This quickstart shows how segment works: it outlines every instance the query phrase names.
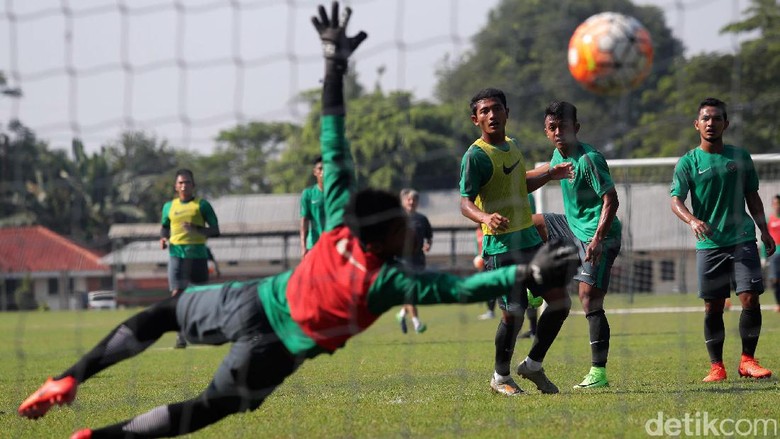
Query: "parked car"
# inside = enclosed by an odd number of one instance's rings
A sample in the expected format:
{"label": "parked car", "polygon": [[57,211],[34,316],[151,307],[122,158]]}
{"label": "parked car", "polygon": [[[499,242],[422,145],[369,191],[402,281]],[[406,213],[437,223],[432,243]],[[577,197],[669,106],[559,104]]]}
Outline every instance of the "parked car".
{"label": "parked car", "polygon": [[87,302],[87,309],[117,309],[116,292],[108,290],[101,290],[99,291],[93,291],[88,293]]}

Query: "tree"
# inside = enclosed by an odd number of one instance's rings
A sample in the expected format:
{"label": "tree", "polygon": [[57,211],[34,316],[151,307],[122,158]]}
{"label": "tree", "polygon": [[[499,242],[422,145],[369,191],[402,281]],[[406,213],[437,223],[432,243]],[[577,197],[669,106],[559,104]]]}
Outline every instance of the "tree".
{"label": "tree", "polygon": [[221,161],[228,163],[230,180],[227,184],[227,189],[233,194],[262,193],[268,193],[273,191],[274,186],[273,177],[269,171],[269,164],[278,158],[282,150],[289,147],[289,140],[295,137],[300,128],[294,124],[281,122],[268,123],[262,122],[250,122],[225,131],[221,131],[217,137],[218,144],[217,151]]}
{"label": "tree", "polygon": [[657,90],[649,90],[643,94],[643,115],[639,122],[626,136],[626,142],[633,144],[637,156],[679,156],[697,144],[699,140],[692,127],[699,103],[706,97],[717,97],[727,102],[730,125],[727,135],[727,142],[745,146],[753,153],[775,152],[780,139],[780,132],[776,122],[780,116],[780,80],[775,73],[780,67],[780,6],[773,0],[753,0],[744,20],[724,27],[723,32],[735,33],[757,31],[759,37],[742,43],[739,52],[735,54],[703,54],[687,60],[678,60],[673,67],[674,73],[659,79]]}
{"label": "tree", "polygon": [[745,127],[739,131],[738,141],[750,148],[751,152],[776,152],[780,141],[780,129],[777,122],[780,118],[780,79],[777,74],[780,69],[780,4],[775,0],[752,0],[745,13],[746,19],[726,26],[722,31],[733,33],[758,32],[759,37],[742,43],[734,64],[735,75],[733,79],[737,87],[738,101],[729,103],[732,111],[737,117],[737,121]]}
{"label": "tree", "polygon": [[[363,89],[355,82],[347,88],[349,116],[346,120],[346,129],[355,161],[358,185],[396,190],[406,186],[413,186],[422,190],[452,188],[457,185],[459,166],[459,152],[452,147],[451,139],[453,135],[452,116],[448,106],[437,106],[427,102],[414,103],[412,94],[405,92],[384,93],[377,87],[373,92],[361,94],[354,91]],[[312,109],[303,127],[287,139],[286,146],[279,159],[269,164],[269,179],[273,181],[275,192],[294,193],[313,183],[310,172],[314,158],[319,155],[319,130],[321,106],[318,90],[303,93],[302,98],[308,100]]]}
{"label": "tree", "polygon": [[165,140],[160,141],[155,137],[142,132],[128,132],[122,134],[118,143],[107,145],[105,149],[105,158],[112,176],[110,181],[114,204],[111,210],[111,223],[157,222],[164,202],[173,197],[174,172],[180,165],[176,158],[177,154]]}
{"label": "tree", "polygon": [[63,152],[49,152],[47,144],[38,140],[33,132],[18,121],[11,121],[8,126],[10,135],[2,135],[2,173],[0,173],[0,226],[15,226],[41,224],[60,232],[67,232],[69,224],[62,222],[61,218],[68,218],[68,202],[62,199],[67,196],[62,191],[63,183],[59,173],[67,159]]}
{"label": "tree", "polygon": [[[637,6],[627,0],[590,0],[561,2],[554,7],[545,7],[541,1],[521,0],[504,0],[489,14],[488,25],[474,37],[474,50],[462,60],[443,65],[438,71],[437,97],[443,102],[465,108],[471,96],[481,89],[489,86],[503,89],[507,95],[510,114],[508,133],[517,137],[529,161],[549,159],[549,147],[542,130],[543,111],[552,99],[572,101],[579,108],[578,116],[583,125],[580,138],[597,146],[608,156],[627,156],[632,153],[619,140],[640,118],[647,109],[640,99],[643,93],[655,88],[660,79],[669,75],[672,66],[682,53],[682,45],[672,36],[659,8],[651,6]],[[618,97],[598,96],[587,92],[577,85],[569,73],[566,60],[569,39],[576,27],[588,17],[606,10],[620,12],[637,18],[648,29],[654,41],[655,57],[653,72],[638,89]],[[471,141],[477,132],[471,127]]]}

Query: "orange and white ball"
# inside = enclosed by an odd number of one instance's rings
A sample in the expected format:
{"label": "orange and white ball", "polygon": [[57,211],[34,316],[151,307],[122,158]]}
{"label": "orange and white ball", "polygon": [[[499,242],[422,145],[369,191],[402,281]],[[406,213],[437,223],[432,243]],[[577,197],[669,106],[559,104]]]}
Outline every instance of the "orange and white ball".
{"label": "orange and white ball", "polygon": [[604,12],[590,17],[577,27],[569,42],[568,58],[569,70],[576,81],[584,88],[592,93],[612,95],[624,93],[640,85],[651,71],[653,60],[653,44],[649,33],[639,21],[632,17],[613,12]]}

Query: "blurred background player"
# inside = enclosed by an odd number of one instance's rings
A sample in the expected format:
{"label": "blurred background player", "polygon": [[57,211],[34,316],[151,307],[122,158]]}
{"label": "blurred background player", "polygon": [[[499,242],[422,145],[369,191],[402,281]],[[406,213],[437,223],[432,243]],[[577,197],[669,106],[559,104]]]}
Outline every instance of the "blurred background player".
{"label": "blurred background player", "polygon": [[[769,269],[768,276],[774,292],[776,303],[775,311],[780,313],[780,254],[776,250],[773,255],[767,257],[767,261]],[[775,249],[780,242],[780,194],[776,194],[772,199],[772,209],[767,222],[769,232],[775,244]],[[764,250],[766,253],[766,246]]]}
{"label": "blurred background player", "polygon": [[[406,212],[409,229],[409,247],[403,258],[408,267],[414,271],[423,271],[426,266],[426,254],[431,249],[433,232],[428,218],[417,211],[419,203],[419,193],[411,188],[405,188],[400,191],[401,205]],[[407,333],[406,314],[411,315],[414,329],[416,333],[424,333],[428,327],[420,321],[417,306],[413,304],[405,304],[396,316],[403,333]]]}
{"label": "blurred background player", "polygon": [[344,34],[351,12],[349,8],[340,22],[337,2],[333,3],[330,19],[322,5],[313,21],[322,42],[326,66],[322,95],[321,143],[326,171],[327,215],[326,228],[316,245],[294,270],[262,279],[189,288],[183,293],[158,302],[125,321],[66,371],[44,383],[18,407],[19,415],[33,419],[43,416],[54,404],[69,404],[74,400],[79,384],[117,362],[138,354],[153,344],[164,332],[184,329],[197,343],[217,345],[232,342],[232,346],[211,382],[201,394],[187,401],[160,406],[133,418],[98,429],[81,429],[71,439],[150,437],[167,437],[191,433],[236,413],[254,410],[307,359],[342,348],[348,340],[373,324],[385,312],[402,303],[476,303],[496,294],[507,294],[529,284],[534,290],[561,287],[574,275],[576,249],[556,243],[541,247],[528,265],[509,266],[464,278],[444,273],[410,273],[395,262],[404,250],[407,231],[406,216],[396,195],[371,188],[354,193],[354,163],[344,133],[346,112],[343,95],[343,76],[347,70],[347,58],[367,36],[362,32],[351,38]]}
{"label": "blurred background player", "polygon": [[[759,180],[750,155],[745,149],[723,143],[723,134],[729,125],[725,103],[715,98],[707,98],[700,103],[694,125],[700,137],[699,146],[683,155],[676,165],[670,192],[672,212],[689,226],[696,239],[697,268],[699,281],[699,297],[703,299],[705,307],[704,328],[705,341],[711,364],[710,372],[702,381],[709,382],[724,381],[727,377],[723,359],[725,332],[723,316],[725,298],[729,298],[733,282],[742,307],[738,330],[742,341],[742,353],[738,372],[741,377],[768,378],[773,373],[760,365],[754,356],[761,331],[762,319],[759,298],[764,289],[755,231],[757,225],[769,258],[775,252],[775,244],[768,231],[763,204],[758,194]],[[690,191],[693,213],[683,204]],[[746,204],[750,215],[745,210]]]}
{"label": "blurred background player", "polygon": [[315,160],[313,166],[312,173],[316,180],[315,184],[305,188],[302,192],[300,200],[300,227],[301,257],[304,257],[317,241],[324,227],[325,215],[323,185],[323,169],[322,156],[318,156]]}
{"label": "blurred background player", "polygon": [[[471,122],[481,130],[481,135],[467,150],[462,159],[459,188],[461,197],[460,208],[463,215],[481,226],[484,235],[482,253],[485,259],[485,270],[490,271],[508,265],[526,263],[543,243],[532,221],[527,194],[555,178],[565,178],[569,173],[569,167],[549,168],[541,172],[534,170],[527,173],[523,156],[515,140],[506,136],[506,124],[509,114],[505,95],[501,90],[490,88],[479,91],[470,101]],[[533,294],[547,301],[548,307],[539,319],[537,333],[528,356],[517,368],[518,375],[532,381],[542,393],[558,393],[558,389],[547,377],[541,363],[569,313],[571,302],[563,287],[548,289],[530,289]],[[490,388],[499,394],[515,396],[523,392],[510,376],[510,365],[516,342],[528,304],[527,292],[523,290],[512,295],[503,296],[499,304],[502,314],[495,336],[495,368],[490,381]]]}
{"label": "blurred background player", "polygon": [[618,208],[618,196],[605,159],[601,153],[590,145],[579,141],[577,136],[580,128],[576,108],[572,103],[554,101],[545,109],[544,126],[545,134],[554,147],[549,166],[556,166],[562,163],[571,163],[574,176],[560,181],[565,215],[544,213],[533,217],[543,239],[558,238],[570,243],[578,248],[580,265],[574,278],[578,283],[578,295],[588,323],[591,354],[591,369],[574,389],[596,388],[609,386],[606,371],[610,338],[610,329],[604,308],[604,299],[608,289],[611,269],[620,251],[622,226],[616,216]]}
{"label": "blurred background player", "polygon": [[[176,171],[174,188],[178,196],[163,206],[160,244],[162,249],[169,249],[168,278],[170,294],[175,297],[191,284],[202,284],[209,281],[209,251],[206,244],[208,238],[220,236],[218,218],[209,202],[194,195],[195,183],[193,172],[188,169],[180,169]],[[183,334],[178,334],[175,348],[186,348],[186,340]]]}

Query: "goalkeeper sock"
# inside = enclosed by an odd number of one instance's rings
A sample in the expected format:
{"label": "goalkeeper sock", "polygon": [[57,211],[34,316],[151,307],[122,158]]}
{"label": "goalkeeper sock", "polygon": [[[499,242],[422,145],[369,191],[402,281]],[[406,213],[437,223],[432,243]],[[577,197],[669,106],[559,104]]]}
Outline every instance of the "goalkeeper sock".
{"label": "goalkeeper sock", "polygon": [[131,357],[141,352],[158,340],[166,332],[179,330],[175,312],[176,305],[179,295],[167,299],[135,315],[121,324],[76,363],[54,379],[60,379],[65,376],[72,376],[80,383],[106,368],[120,361]]}

